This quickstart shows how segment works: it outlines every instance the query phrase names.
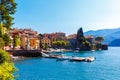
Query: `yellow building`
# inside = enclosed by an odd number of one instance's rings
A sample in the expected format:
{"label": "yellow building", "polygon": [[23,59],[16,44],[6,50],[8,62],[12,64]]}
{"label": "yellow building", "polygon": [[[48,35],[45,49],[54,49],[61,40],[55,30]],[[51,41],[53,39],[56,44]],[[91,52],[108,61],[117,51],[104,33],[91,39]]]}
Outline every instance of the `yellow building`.
{"label": "yellow building", "polygon": [[21,47],[24,49],[26,49],[26,37],[27,36],[23,35],[21,37]]}
{"label": "yellow building", "polygon": [[51,40],[47,37],[45,37],[41,40],[42,44],[51,45]]}

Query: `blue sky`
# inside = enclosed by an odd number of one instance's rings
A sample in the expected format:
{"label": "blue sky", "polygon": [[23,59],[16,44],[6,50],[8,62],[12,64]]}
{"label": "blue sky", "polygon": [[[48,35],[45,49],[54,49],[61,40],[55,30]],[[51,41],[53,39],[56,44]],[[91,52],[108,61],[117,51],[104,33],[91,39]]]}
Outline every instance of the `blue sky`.
{"label": "blue sky", "polygon": [[93,30],[109,28],[116,28],[120,27],[120,4],[119,6],[120,0],[14,0],[16,1],[18,5],[17,7],[17,11],[14,16],[14,23],[13,27],[24,28],[31,28],[34,30],[38,31],[38,33],[43,33],[60,32],[64,32],[67,34],[69,34],[76,33],[79,28],[82,27],[83,27],[84,32],[89,30]]}

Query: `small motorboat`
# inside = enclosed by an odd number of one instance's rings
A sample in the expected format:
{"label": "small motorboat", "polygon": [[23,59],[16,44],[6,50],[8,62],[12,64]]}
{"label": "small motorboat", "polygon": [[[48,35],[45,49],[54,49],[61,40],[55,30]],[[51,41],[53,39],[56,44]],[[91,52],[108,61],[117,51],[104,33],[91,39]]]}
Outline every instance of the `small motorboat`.
{"label": "small motorboat", "polygon": [[46,58],[57,58],[61,55],[55,54],[50,54],[47,56],[44,57]]}
{"label": "small motorboat", "polygon": [[43,52],[41,52],[43,58],[44,57],[49,57],[49,55]]}
{"label": "small motorboat", "polygon": [[94,61],[95,59],[95,57],[91,56],[92,57],[87,57],[86,56],[85,61],[90,62]]}
{"label": "small motorboat", "polygon": [[85,58],[83,57],[73,57],[75,56],[72,57],[68,60],[73,61],[79,61],[80,62],[81,61],[85,61]]}
{"label": "small motorboat", "polygon": [[68,60],[70,58],[66,56],[62,57],[58,57],[57,60],[58,61]]}
{"label": "small motorboat", "polygon": [[83,61],[87,62],[91,62],[95,60],[95,57],[91,56],[92,57],[73,57],[68,60],[72,61],[75,61],[79,62]]}
{"label": "small motorboat", "polygon": [[57,61],[59,61],[68,60],[69,58],[69,57],[62,54],[57,57]]}
{"label": "small motorboat", "polygon": [[93,52],[96,50],[91,50]]}

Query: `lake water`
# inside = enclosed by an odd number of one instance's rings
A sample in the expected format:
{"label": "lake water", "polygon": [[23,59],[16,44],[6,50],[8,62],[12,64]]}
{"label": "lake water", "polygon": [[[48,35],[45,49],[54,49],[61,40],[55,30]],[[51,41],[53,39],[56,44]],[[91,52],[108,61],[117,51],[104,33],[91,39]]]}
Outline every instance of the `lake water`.
{"label": "lake water", "polygon": [[82,56],[95,56],[96,58],[96,60],[92,62],[78,62],[60,61],[56,61],[56,59],[40,58],[30,58],[25,60],[15,61],[15,65],[19,70],[19,71],[15,73],[19,75],[19,77],[15,80],[120,80],[120,47],[109,47],[109,50],[103,51],[97,51],[93,52],[89,51],[85,52],[67,52],[64,54],[71,56],[69,55]]}

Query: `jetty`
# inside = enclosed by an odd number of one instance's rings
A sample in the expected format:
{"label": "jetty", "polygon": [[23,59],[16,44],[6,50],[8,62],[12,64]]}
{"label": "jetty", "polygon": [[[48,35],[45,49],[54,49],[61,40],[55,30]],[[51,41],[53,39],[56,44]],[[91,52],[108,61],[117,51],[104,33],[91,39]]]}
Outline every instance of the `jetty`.
{"label": "jetty", "polygon": [[88,57],[84,57],[70,56],[66,56],[62,54],[48,54],[41,52],[42,56],[42,57],[47,58],[53,58],[57,60],[58,61],[62,61],[67,60],[71,62],[83,62],[81,61],[87,62],[91,62],[95,60],[96,58],[93,56]]}

